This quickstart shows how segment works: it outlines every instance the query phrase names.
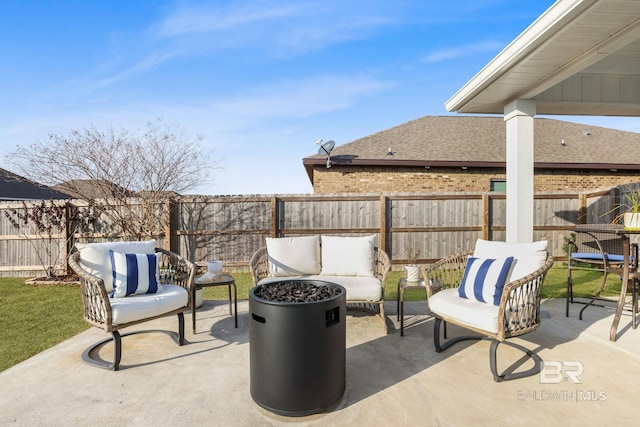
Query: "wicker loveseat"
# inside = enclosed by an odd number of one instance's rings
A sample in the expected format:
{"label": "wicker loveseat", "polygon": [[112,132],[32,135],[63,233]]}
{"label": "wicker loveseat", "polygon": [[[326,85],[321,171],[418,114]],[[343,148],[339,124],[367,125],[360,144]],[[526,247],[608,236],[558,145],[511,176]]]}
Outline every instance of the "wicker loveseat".
{"label": "wicker loveseat", "polygon": [[[540,325],[540,290],[547,271],[552,267],[554,259],[546,250],[547,242],[511,243],[477,240],[475,251],[462,252],[437,262],[426,268],[424,274],[427,290],[427,299],[430,312],[434,317],[434,345],[437,353],[462,340],[487,338],[491,340],[490,351],[490,369],[496,382],[534,375],[540,371],[541,360],[535,353],[521,346],[504,340],[534,331]],[[500,374],[497,370],[497,347],[502,343],[515,347],[526,353],[534,363],[533,367],[525,371],[512,372],[520,366],[520,360]],[[480,335],[455,337],[444,343],[440,343],[440,330],[444,322],[444,339],[447,334],[447,323],[457,325]]]}
{"label": "wicker loveseat", "polygon": [[[119,331],[127,327],[170,315],[178,315],[178,332],[164,331],[174,337],[179,345],[184,344],[184,311],[189,310],[191,290],[194,282],[195,265],[175,253],[156,247],[154,240],[143,242],[116,242],[76,244],[77,251],[69,258],[69,265],[79,275],[83,302],[83,314],[87,322],[112,334],[111,338],[98,342],[85,350],[81,358],[89,364],[111,370],[118,370],[121,359],[121,336],[144,332],[139,331],[121,335]],[[114,362],[108,362],[93,356],[95,349],[110,341],[114,343]],[[131,256],[141,260],[135,272],[135,281],[141,284],[146,282],[149,289],[132,290],[132,275]],[[128,272],[125,279],[115,275],[113,270],[120,274],[114,260],[117,255],[118,265],[124,263]],[[154,282],[154,288],[148,286],[149,281]],[[146,274],[151,274],[147,280],[142,277]],[[118,294],[125,288],[124,294]],[[148,259],[149,264],[144,266]]]}
{"label": "wicker loveseat", "polygon": [[277,238],[266,238],[267,246],[259,249],[252,257],[250,265],[254,285],[258,285],[281,280],[323,280],[338,284],[346,288],[347,308],[369,310],[379,316],[386,334],[387,329],[384,308],[384,284],[391,265],[388,255],[375,246],[375,236],[353,237],[319,236],[308,236]]}

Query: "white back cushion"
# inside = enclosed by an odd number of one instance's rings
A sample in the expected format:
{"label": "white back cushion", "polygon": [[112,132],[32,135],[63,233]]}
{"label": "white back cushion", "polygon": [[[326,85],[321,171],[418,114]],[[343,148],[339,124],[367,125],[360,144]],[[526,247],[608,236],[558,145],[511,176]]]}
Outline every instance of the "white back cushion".
{"label": "white back cushion", "polygon": [[514,281],[534,272],[545,264],[547,256],[547,241],[541,241],[529,243],[512,243],[497,241],[489,241],[478,238],[473,256],[479,258],[504,258],[512,256],[515,258],[511,273],[507,283]]}
{"label": "white back cushion", "polygon": [[322,268],[321,275],[356,276],[374,276],[374,259],[375,235],[370,236],[352,237],[322,236]]}
{"label": "white back cushion", "polygon": [[300,237],[266,238],[266,243],[268,256],[269,276],[274,277],[282,277],[300,275],[308,275],[319,274],[320,270],[320,236],[302,236]]}
{"label": "white back cushion", "polygon": [[150,240],[148,241],[134,241],[126,242],[122,241],[116,242],[90,243],[76,243],[75,246],[80,253],[80,262],[84,269],[103,280],[107,292],[113,291],[113,278],[111,261],[109,254],[109,250],[113,250],[114,252],[127,253],[155,254],[156,240]]}

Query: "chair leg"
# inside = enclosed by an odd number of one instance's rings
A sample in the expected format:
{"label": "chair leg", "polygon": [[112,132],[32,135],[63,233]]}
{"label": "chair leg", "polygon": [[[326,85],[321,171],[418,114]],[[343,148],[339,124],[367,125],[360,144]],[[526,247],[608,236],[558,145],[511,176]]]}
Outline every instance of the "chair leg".
{"label": "chair leg", "polygon": [[179,329],[177,341],[178,345],[181,346],[184,344],[184,329],[185,325],[184,318],[184,314],[185,313],[181,312],[177,314],[178,317]]}
{"label": "chair leg", "polygon": [[599,298],[600,295],[603,291],[605,287],[608,274],[607,270],[604,273],[603,281],[599,289],[596,293],[595,296],[590,299],[580,311],[579,314],[579,320],[582,320],[584,310],[590,306],[595,300]]}
{"label": "chair leg", "polygon": [[[82,360],[86,363],[90,364],[94,366],[109,370],[118,371],[121,358],[121,334],[117,331],[112,331],[112,337],[101,341],[91,346],[84,351],[82,355]],[[91,354],[95,349],[110,341],[114,341],[114,360],[112,363],[93,358]]]}
{"label": "chair leg", "polygon": [[485,337],[479,336],[464,336],[453,338],[445,342],[441,343],[440,340],[440,324],[444,323],[443,327],[445,334],[445,340],[446,338],[446,322],[439,318],[435,316],[434,325],[434,346],[437,353],[439,353],[444,350],[448,348],[454,344],[460,341],[471,340],[481,340]]}
{"label": "chair leg", "polygon": [[567,285],[566,306],[566,317],[569,317],[569,311],[570,303],[573,303],[573,292],[571,271],[572,270],[568,269],[567,281]]}
{"label": "chair leg", "polygon": [[379,314],[378,314],[382,322],[383,328],[385,335],[388,334],[388,328],[386,322],[386,317],[384,308],[384,304],[382,301],[379,305]]}
{"label": "chair leg", "polygon": [[[536,353],[524,347],[514,343],[508,342],[502,342],[504,344],[520,350],[527,355],[514,363],[500,375],[497,370],[497,348],[500,342],[491,338],[490,353],[490,358],[489,362],[494,381],[499,382],[522,378],[534,375],[540,372],[542,360]],[[482,340],[488,338],[483,336],[464,336],[453,338],[443,343],[440,342],[440,324],[444,321],[436,316],[434,323],[434,344],[436,352],[439,353],[448,348],[452,345],[458,342],[468,340]],[[526,371],[520,372],[512,372],[518,367],[529,359],[534,360],[534,367]]]}
{"label": "chair leg", "polygon": [[[493,375],[495,382],[499,382],[522,378],[532,376],[537,374],[541,371],[542,360],[536,353],[520,345],[510,342],[501,342],[504,344],[520,350],[525,353],[526,356],[524,356],[513,364],[502,373],[504,374],[498,374],[497,367],[497,348],[502,343],[494,339],[492,338],[490,348],[490,369]],[[512,372],[518,367],[528,360],[529,359],[534,360],[534,366],[529,370],[521,372]]]}
{"label": "chair leg", "polygon": [[[112,331],[112,337],[101,341],[91,346],[84,351],[82,355],[82,359],[84,362],[94,366],[109,370],[118,371],[120,365],[122,350],[122,337],[141,333],[156,332],[161,332],[172,336],[179,346],[185,345],[185,335],[184,331],[185,327],[184,312],[177,313],[178,319],[178,334],[172,331],[158,330],[150,330],[136,331],[121,335],[118,331]],[[114,344],[114,360],[112,363],[92,357],[91,354],[94,350],[112,340]]]}

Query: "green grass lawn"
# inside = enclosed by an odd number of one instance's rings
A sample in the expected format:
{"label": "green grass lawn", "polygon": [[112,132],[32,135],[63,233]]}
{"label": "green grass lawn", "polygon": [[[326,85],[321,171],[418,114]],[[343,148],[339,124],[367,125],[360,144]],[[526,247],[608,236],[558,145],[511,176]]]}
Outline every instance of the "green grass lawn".
{"label": "green grass lawn", "polygon": [[[25,285],[23,279],[13,278],[0,278],[0,372],[90,327],[82,318],[82,303],[78,285],[60,286],[37,286]],[[566,293],[566,265],[557,262],[547,275],[542,291],[543,298],[564,298]],[[574,295],[579,296],[592,296],[601,282],[603,276],[597,272],[579,271],[574,277]],[[250,273],[234,273],[239,299],[247,299],[249,290],[253,287]],[[387,278],[385,289],[385,300],[394,301],[397,297],[397,282],[404,272],[392,270]],[[205,288],[204,299],[227,299],[226,287]],[[611,275],[608,280],[606,295],[615,296],[620,292],[621,278]],[[424,300],[424,292],[416,291],[406,291],[405,300]]]}

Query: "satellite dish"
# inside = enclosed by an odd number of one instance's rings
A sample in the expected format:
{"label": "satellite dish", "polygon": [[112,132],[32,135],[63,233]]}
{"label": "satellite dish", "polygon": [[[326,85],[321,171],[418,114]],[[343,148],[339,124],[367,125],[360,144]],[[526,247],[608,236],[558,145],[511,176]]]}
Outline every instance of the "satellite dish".
{"label": "satellite dish", "polygon": [[318,154],[323,155],[327,154],[327,168],[331,168],[331,163],[330,154],[333,149],[335,146],[335,141],[331,140],[324,143],[322,143],[322,139],[321,139],[316,142],[316,144],[320,145],[320,149],[318,150]]}

